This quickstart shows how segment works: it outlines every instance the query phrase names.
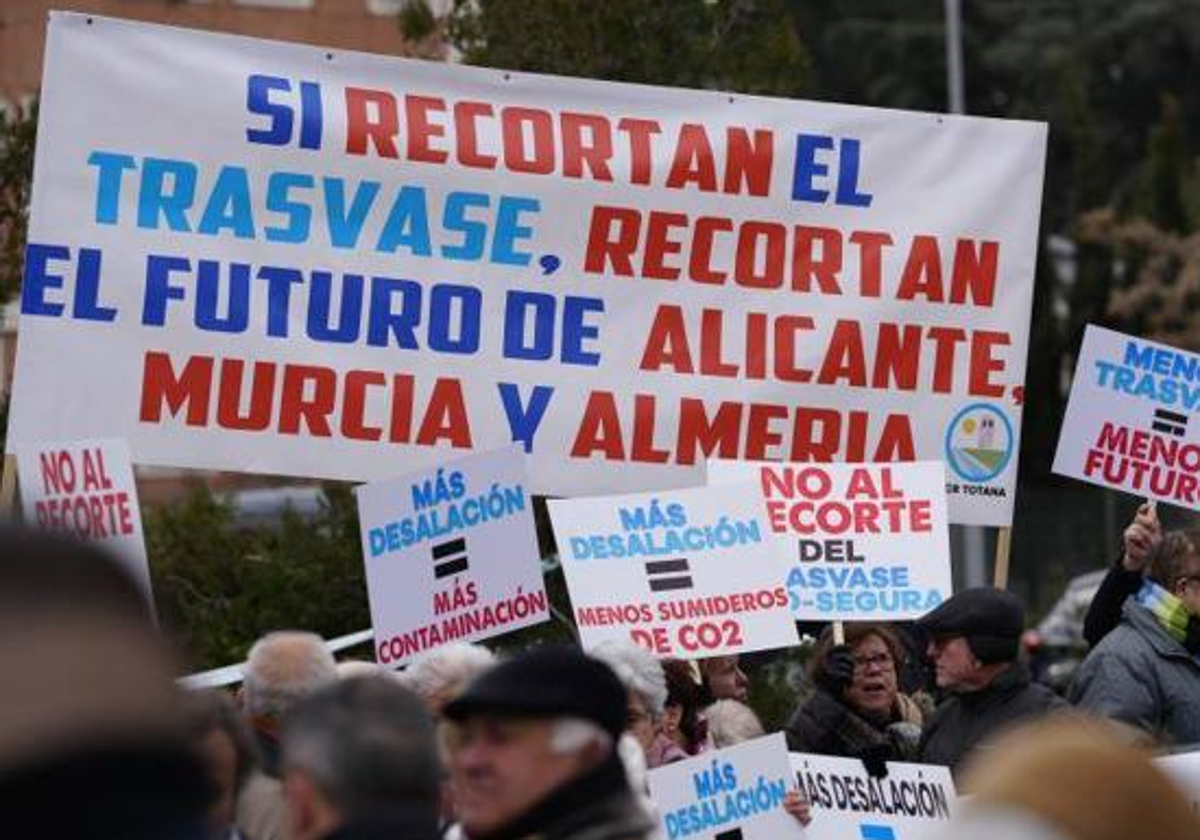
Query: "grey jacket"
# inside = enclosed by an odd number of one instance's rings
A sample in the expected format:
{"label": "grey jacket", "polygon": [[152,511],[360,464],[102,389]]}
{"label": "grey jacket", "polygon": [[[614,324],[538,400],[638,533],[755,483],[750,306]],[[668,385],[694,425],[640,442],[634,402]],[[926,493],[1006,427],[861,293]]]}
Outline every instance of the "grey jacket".
{"label": "grey jacket", "polygon": [[1148,609],[1130,599],[1125,602],[1121,623],[1105,637],[1082,664],[1070,692],[1070,699],[1085,711],[1131,724],[1168,743],[1185,744],[1200,742],[1200,664],[1183,646],[1166,632]]}

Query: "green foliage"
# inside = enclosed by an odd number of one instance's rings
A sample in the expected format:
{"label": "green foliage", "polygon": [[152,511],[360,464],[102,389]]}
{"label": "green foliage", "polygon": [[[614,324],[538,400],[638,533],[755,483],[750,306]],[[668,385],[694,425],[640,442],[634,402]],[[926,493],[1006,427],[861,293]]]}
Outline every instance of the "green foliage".
{"label": "green foliage", "polygon": [[37,107],[36,102],[30,109],[16,112],[0,112],[0,306],[19,290],[22,271],[31,192],[37,121]]}
{"label": "green foliage", "polygon": [[406,0],[400,11],[398,23],[401,31],[408,40],[421,41],[432,36],[437,32],[438,26],[437,18],[424,0]]}
{"label": "green foliage", "polygon": [[1142,186],[1137,207],[1139,214],[1165,230],[1181,234],[1191,228],[1183,193],[1188,163],[1182,111],[1178,98],[1170,94],[1164,94],[1161,99],[1161,116],[1151,130],[1148,139]]}
{"label": "green foliage", "polygon": [[286,510],[278,528],[239,529],[232,508],[198,484],[180,506],[148,508],[145,518],[147,547],[158,607],[165,626],[180,639],[181,646],[192,655],[196,668],[208,668],[240,661],[250,643],[261,634],[274,629],[303,628],[331,637],[370,627],[354,500],[347,485],[327,484],[320,513],[310,520]]}
{"label": "green foliage", "polygon": [[[248,647],[263,633],[278,629],[301,628],[332,638],[369,628],[370,622],[356,506],[350,485],[331,482],[322,485],[323,502],[317,515],[308,518],[286,509],[278,527],[240,527],[234,509],[197,482],[185,500],[175,505],[148,507],[144,516],[147,545],[156,600],[162,624],[192,658],[197,671],[241,661]],[[545,577],[548,595],[556,613],[555,620],[496,638],[488,644],[500,648],[523,647],[535,642],[571,640],[574,634],[562,571],[552,562]],[[351,651],[356,658],[373,659],[371,650]]]}
{"label": "green foliage", "polygon": [[464,62],[508,70],[539,72],[621,81],[788,96],[799,93],[809,70],[794,18],[783,0],[675,0],[669,3],[647,3],[642,0],[457,0],[446,21],[446,37],[461,52]]}

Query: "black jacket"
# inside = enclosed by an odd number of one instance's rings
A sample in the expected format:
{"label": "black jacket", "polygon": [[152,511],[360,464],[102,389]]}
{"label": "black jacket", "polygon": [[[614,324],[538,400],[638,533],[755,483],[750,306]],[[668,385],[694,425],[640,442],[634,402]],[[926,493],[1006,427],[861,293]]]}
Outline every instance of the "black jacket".
{"label": "black jacket", "polygon": [[541,840],[646,840],[656,827],[631,790],[620,758],[614,752],[605,763],[594,770],[564,784],[512,823],[484,836],[471,835],[471,840],[512,840],[535,836]]}
{"label": "black jacket", "polygon": [[927,720],[920,747],[920,760],[924,763],[944,765],[956,771],[961,761],[978,746],[1008,727],[1024,719],[1036,717],[1067,706],[1065,702],[1049,688],[1032,681],[1027,667],[1021,663],[1014,663],[996,677],[990,685],[979,691],[951,694]]}
{"label": "black jacket", "polygon": [[[902,723],[890,722],[878,725],[854,712],[851,708],[822,689],[817,689],[793,715],[786,726],[785,734],[790,751],[840,756],[875,761],[910,761],[915,759],[917,744],[915,737],[906,737]],[[912,736],[920,732],[916,724],[911,724]]]}
{"label": "black jacket", "polygon": [[1093,648],[1121,621],[1123,605],[1128,596],[1136,594],[1142,586],[1143,578],[1141,572],[1131,572],[1124,569],[1119,556],[1117,561],[1109,570],[1092,600],[1084,620],[1083,635],[1089,646]]}

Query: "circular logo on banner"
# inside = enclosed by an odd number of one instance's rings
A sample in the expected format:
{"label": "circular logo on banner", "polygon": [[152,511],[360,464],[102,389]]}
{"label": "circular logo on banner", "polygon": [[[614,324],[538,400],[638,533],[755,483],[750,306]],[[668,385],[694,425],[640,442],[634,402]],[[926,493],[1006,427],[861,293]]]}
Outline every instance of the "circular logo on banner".
{"label": "circular logo on banner", "polygon": [[1010,421],[1002,411],[987,403],[974,403],[960,410],[947,427],[944,447],[947,462],[955,474],[965,481],[981,482],[993,479],[1005,469],[1012,454],[1014,443],[1014,436]]}

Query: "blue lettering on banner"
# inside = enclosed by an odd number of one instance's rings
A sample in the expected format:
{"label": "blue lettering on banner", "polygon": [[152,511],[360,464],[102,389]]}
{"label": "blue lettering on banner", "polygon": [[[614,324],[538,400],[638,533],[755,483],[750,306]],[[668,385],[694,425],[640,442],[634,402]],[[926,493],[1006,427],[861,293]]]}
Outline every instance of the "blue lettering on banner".
{"label": "blue lettering on banner", "polygon": [[[276,92],[290,93],[293,86],[287,78],[255,74],[247,78],[247,110],[252,114],[269,118],[269,128],[247,128],[246,137],[248,142],[275,146],[291,144],[293,138],[294,114],[292,107],[284,102],[273,100],[272,94]],[[299,146],[306,149],[319,149],[322,129],[322,107],[319,84],[305,80],[299,84],[301,121],[300,119]]]}
{"label": "blue lettering on banner", "polygon": [[698,833],[709,833],[717,828],[781,808],[787,792],[787,782],[783,779],[768,779],[760,775],[752,782],[740,786],[732,764],[726,763],[722,765],[714,758],[710,769],[703,769],[691,777],[697,801],[693,804],[668,811],[663,816],[669,840],[674,840]]}
{"label": "blue lettering on banner", "polygon": [[[357,180],[292,171],[253,172],[236,164],[220,165],[215,171],[189,160],[135,156],[106,150],[93,150],[86,161],[95,171],[94,220],[101,225],[120,225],[123,193],[128,187],[136,192],[136,225],[143,229],[191,233],[207,237],[226,236],[292,244],[308,244],[323,230],[331,247],[394,254],[401,250],[415,256],[525,268],[534,258],[528,247],[536,232],[533,223],[542,211],[539,198],[453,190],[445,195],[438,226],[434,227],[431,198],[422,186],[410,184],[385,186],[377,180]],[[272,120],[269,128],[247,130],[259,142],[278,146],[288,142],[293,130],[289,108],[264,99],[255,103]],[[365,230],[380,229],[374,243],[362,241]],[[301,146],[310,141],[307,125],[301,129]]]}
{"label": "blue lettering on banner", "polygon": [[1200,356],[1167,348],[1144,345],[1133,339],[1126,341],[1124,356],[1121,363],[1099,360],[1095,362],[1096,385],[1101,388],[1168,406],[1193,411],[1200,409]]}
{"label": "blue lettering on banner", "polygon": [[753,519],[735,520],[724,514],[710,525],[689,524],[683,504],[674,503],[661,506],[658,499],[653,499],[647,507],[620,510],[622,533],[572,536],[569,541],[570,557],[576,561],[632,558],[719,550],[762,543],[763,537],[759,522]]}
{"label": "blue lettering on banner", "polygon": [[815,203],[827,203],[830,191],[817,186],[817,180],[825,181],[830,175],[829,156],[836,156],[836,190],[834,203],[843,206],[869,207],[873,199],[872,194],[860,192],[858,186],[860,166],[861,141],[851,138],[844,138],[836,145],[833,137],[822,135],[798,134],[796,140],[796,157],[793,175],[792,198],[796,201]]}
{"label": "blue lettering on banner", "polygon": [[910,581],[908,566],[892,566],[859,567],[847,568],[818,566],[809,568],[801,566],[794,566],[786,580],[792,612],[804,613],[814,610],[823,613],[882,613],[913,614],[923,613],[939,605],[947,596],[937,587],[920,588]]}
{"label": "blue lettering on banner", "polygon": [[890,826],[860,823],[860,833],[862,840],[895,840],[896,836],[894,831]]}
{"label": "blue lettering on banner", "polygon": [[414,484],[410,488],[413,513],[367,529],[368,547],[372,557],[409,548],[434,539],[473,528],[490,521],[509,517],[526,510],[527,498],[524,487],[518,484],[506,487],[494,482],[486,492],[468,493],[464,476],[456,471],[446,476],[440,468],[436,477]]}

